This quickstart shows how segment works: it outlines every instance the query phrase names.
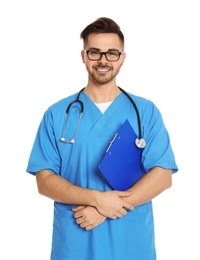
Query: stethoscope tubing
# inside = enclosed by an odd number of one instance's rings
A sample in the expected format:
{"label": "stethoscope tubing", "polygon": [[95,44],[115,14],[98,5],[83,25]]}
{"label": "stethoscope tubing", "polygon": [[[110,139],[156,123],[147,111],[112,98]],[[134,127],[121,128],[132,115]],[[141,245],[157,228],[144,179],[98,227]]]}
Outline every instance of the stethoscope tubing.
{"label": "stethoscope tubing", "polygon": [[143,138],[142,135],[141,123],[140,116],[138,109],[135,103],[128,93],[124,90],[122,88],[118,87],[129,99],[134,107],[136,114],[137,118],[138,130],[139,135],[138,133],[138,139],[142,139]]}
{"label": "stethoscope tubing", "polygon": [[[83,92],[85,88],[82,88],[78,93],[77,98],[68,105],[66,110],[66,114],[64,122],[64,126],[61,141],[62,141],[66,143],[73,143],[75,142],[75,138],[77,134],[81,118],[84,110],[84,106],[83,102],[79,99],[81,92]],[[69,111],[72,105],[77,102],[80,104],[81,108],[80,115],[77,128],[76,129],[74,136],[72,138],[68,140],[64,138],[64,133],[66,125],[66,121],[68,116]],[[141,125],[141,121],[139,111],[134,101],[126,91],[119,87],[118,87],[128,98],[132,104],[135,110],[137,118],[138,130],[138,138],[136,138],[135,143],[138,148],[144,148],[146,145],[146,143],[144,139],[143,140]]]}

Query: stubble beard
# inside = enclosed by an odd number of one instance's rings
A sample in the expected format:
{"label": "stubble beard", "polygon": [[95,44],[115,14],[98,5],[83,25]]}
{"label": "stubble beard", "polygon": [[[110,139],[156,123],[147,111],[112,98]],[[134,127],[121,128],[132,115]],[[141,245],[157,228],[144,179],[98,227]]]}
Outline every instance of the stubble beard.
{"label": "stubble beard", "polygon": [[[109,75],[104,75],[107,73],[99,73],[98,76],[95,72],[95,68],[89,72],[89,74],[94,82],[98,83],[99,84],[106,84],[112,81],[118,74],[120,70],[120,67],[118,68],[114,71],[114,73],[113,73]],[[112,71],[113,72],[113,69]]]}

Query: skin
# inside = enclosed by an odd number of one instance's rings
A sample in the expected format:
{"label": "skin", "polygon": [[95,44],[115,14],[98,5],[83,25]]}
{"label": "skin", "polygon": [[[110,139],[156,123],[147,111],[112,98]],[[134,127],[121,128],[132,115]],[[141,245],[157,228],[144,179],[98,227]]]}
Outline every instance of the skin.
{"label": "skin", "polygon": [[[116,219],[125,216],[128,210],[134,210],[135,207],[151,200],[157,196],[172,185],[172,171],[169,169],[164,169],[160,167],[154,167],[142,178],[128,190],[123,192],[113,190],[102,192],[95,190],[88,189],[76,186],[63,178],[46,170],[39,171],[36,175],[36,179],[38,188],[38,192],[42,195],[46,196],[53,200],[63,203],[78,205],[73,210],[76,223],[87,230],[91,230],[104,222],[106,218]],[[116,83],[116,77],[125,61],[126,55],[125,53],[122,54],[117,62],[108,62],[105,56],[103,55],[100,61],[92,61],[88,59],[86,54],[82,49],[81,54],[82,59],[88,73],[88,82],[84,91],[94,103],[108,102],[115,99],[120,93],[120,91]],[[89,35],[88,39],[84,46],[84,50],[97,49],[104,52],[108,51],[110,49],[114,49],[122,52],[124,47],[117,34],[109,33],[93,34],[95,33]]]}

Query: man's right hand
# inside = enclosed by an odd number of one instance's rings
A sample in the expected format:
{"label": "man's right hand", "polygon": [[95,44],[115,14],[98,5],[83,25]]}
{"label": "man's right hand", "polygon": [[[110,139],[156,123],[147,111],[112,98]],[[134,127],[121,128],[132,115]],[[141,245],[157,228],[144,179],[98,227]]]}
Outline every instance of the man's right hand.
{"label": "man's right hand", "polygon": [[95,198],[95,203],[94,205],[99,212],[101,214],[106,217],[113,219],[120,218],[125,215],[127,214],[127,210],[133,210],[134,208],[132,204],[123,199],[128,197],[132,194],[131,193],[130,191],[121,191],[111,190],[113,191],[97,192]]}

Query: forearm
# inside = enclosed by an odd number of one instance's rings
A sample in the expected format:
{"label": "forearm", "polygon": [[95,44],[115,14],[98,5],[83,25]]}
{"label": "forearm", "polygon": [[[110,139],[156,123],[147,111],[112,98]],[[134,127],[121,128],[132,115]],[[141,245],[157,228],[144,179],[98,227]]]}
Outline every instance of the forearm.
{"label": "forearm", "polygon": [[88,189],[84,188],[74,185],[70,182],[63,178],[55,174],[53,174],[46,170],[42,170],[36,174],[37,185],[38,187],[38,192],[42,195],[43,195],[53,200],[58,202],[67,204],[84,205],[88,205],[93,206],[95,203],[95,195],[97,195],[98,191],[96,190]]}
{"label": "forearm", "polygon": [[134,207],[138,206],[151,200],[157,196],[165,190],[171,187],[172,183],[172,174],[171,170],[167,170],[159,167],[155,167],[135,184],[128,190],[130,190],[132,194],[131,195],[128,199],[128,201],[132,203]]}
{"label": "forearm", "polygon": [[38,191],[40,194],[52,199],[53,200],[62,203],[88,206],[92,206],[96,208],[99,212],[101,214],[107,217],[113,218],[120,217],[126,214],[127,209],[133,210],[132,203],[128,202],[125,198],[127,198],[132,193],[125,191],[126,192],[112,191],[107,191],[103,192],[96,190],[85,188],[80,187],[73,184],[67,180],[61,177],[46,170],[42,170],[36,174],[37,185],[38,187]]}

